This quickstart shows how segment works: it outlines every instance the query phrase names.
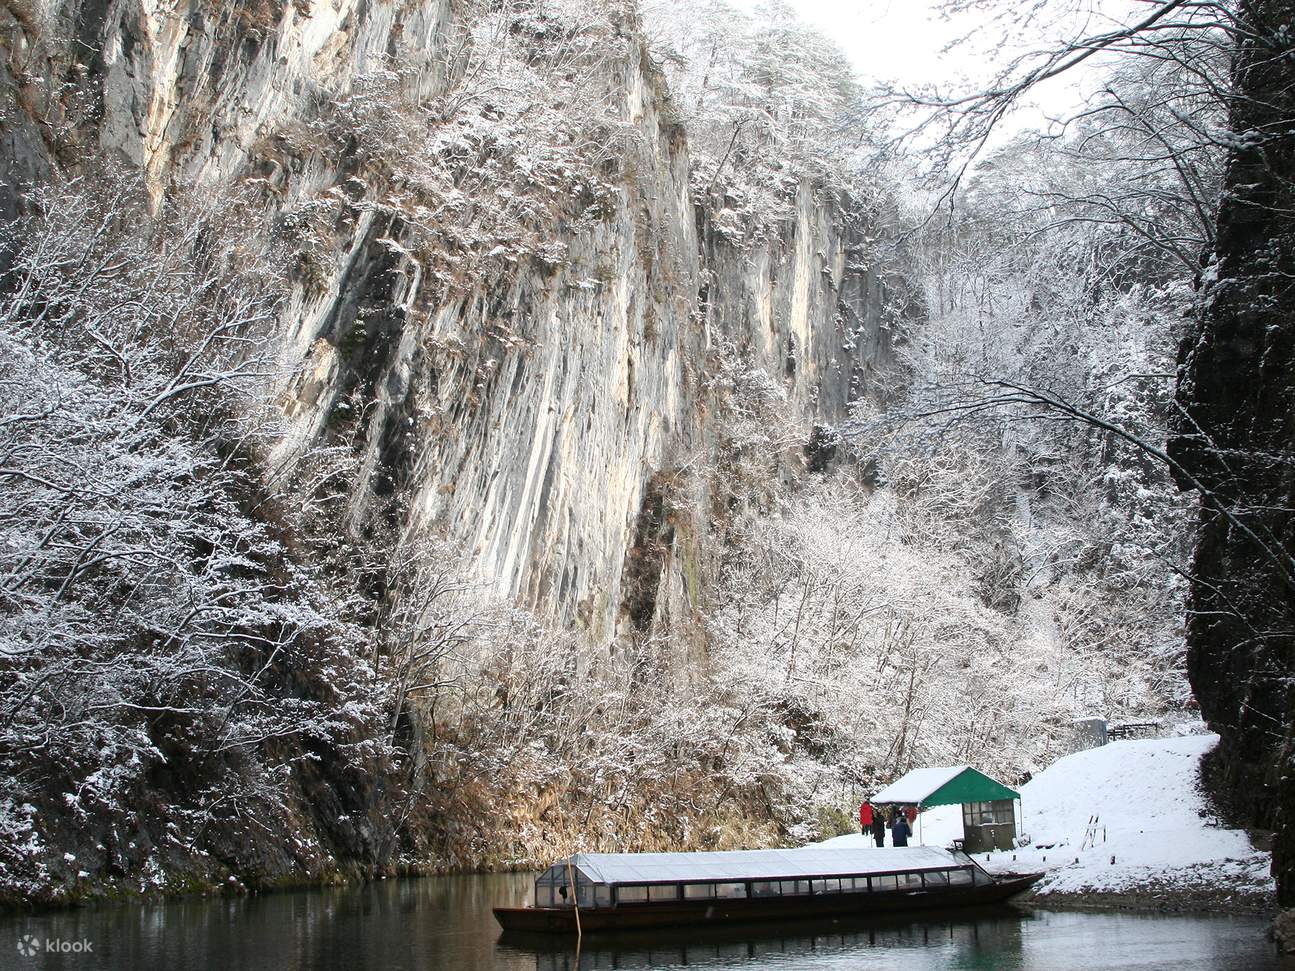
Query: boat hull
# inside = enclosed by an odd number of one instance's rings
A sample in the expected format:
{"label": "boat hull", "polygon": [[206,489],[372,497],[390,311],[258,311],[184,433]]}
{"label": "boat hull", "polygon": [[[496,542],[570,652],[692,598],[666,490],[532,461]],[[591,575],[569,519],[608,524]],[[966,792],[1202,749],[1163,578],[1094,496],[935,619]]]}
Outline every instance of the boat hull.
{"label": "boat hull", "polygon": [[[682,925],[742,923],[834,917],[853,917],[982,906],[1002,902],[1030,888],[1043,874],[1006,877],[978,886],[878,893],[845,893],[646,903],[579,911],[579,930],[584,933]],[[512,908],[494,907],[494,915],[505,932],[572,934],[577,933],[577,914],[573,908]]]}

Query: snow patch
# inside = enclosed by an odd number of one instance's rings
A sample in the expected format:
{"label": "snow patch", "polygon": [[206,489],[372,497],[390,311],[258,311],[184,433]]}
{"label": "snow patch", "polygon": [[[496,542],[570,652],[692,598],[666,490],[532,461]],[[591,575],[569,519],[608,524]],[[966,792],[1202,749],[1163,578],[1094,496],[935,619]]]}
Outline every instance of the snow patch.
{"label": "snow patch", "polygon": [[[976,862],[992,872],[1047,872],[1035,891],[1040,895],[1207,889],[1218,898],[1262,896],[1275,893],[1270,853],[1255,848],[1244,831],[1219,827],[1199,788],[1198,771],[1201,758],[1219,742],[1217,734],[1121,741],[1061,758],[1021,787],[1022,836],[1030,843],[1015,850],[975,855]],[[961,806],[935,807],[920,814],[921,828],[915,835],[923,844],[943,846],[962,836]],[[871,837],[848,834],[816,845],[845,848],[872,844]]]}

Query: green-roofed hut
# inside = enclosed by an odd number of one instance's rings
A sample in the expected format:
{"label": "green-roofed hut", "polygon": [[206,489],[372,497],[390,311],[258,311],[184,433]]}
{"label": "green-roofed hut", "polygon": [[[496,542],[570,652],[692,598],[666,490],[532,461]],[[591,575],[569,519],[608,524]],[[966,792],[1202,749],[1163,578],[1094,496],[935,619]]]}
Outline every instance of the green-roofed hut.
{"label": "green-roofed hut", "polygon": [[962,808],[964,833],[963,846],[967,853],[994,849],[1010,849],[1016,836],[1015,802],[1020,800],[1020,794],[968,765],[915,769],[875,794],[870,801],[875,806],[916,807],[918,811],[935,806],[960,804]]}

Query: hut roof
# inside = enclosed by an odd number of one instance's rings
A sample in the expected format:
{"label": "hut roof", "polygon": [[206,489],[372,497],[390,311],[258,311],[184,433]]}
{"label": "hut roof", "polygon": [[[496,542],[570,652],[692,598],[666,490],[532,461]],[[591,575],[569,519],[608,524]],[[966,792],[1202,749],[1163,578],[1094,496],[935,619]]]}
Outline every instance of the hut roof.
{"label": "hut roof", "polygon": [[1020,798],[1018,793],[968,765],[946,767],[933,767],[912,770],[895,782],[876,793],[870,801],[876,804],[904,804],[934,806]]}

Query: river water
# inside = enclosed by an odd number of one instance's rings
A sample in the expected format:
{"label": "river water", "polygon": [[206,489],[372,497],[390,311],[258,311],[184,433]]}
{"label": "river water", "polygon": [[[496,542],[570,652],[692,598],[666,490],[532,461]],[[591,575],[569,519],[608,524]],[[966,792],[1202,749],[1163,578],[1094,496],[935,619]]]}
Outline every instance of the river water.
{"label": "river water", "polygon": [[[529,895],[531,876],[505,874],[398,880],[351,888],[332,888],[240,898],[202,898],[147,905],[121,905],[37,914],[0,916],[0,971],[44,971],[100,968],[127,971],[421,971],[577,971],[618,968],[809,971],[866,968],[912,971],[967,969],[991,971],[1087,971],[1091,969],[1171,969],[1175,971],[1266,971],[1279,968],[1261,919],[1200,916],[1099,914],[1001,909],[952,918],[835,923],[719,931],[681,930],[601,942],[586,940],[577,954],[574,944],[502,939],[489,908],[520,903]],[[36,946],[35,955],[23,954],[19,945]],[[49,944],[71,953],[48,952]]]}

